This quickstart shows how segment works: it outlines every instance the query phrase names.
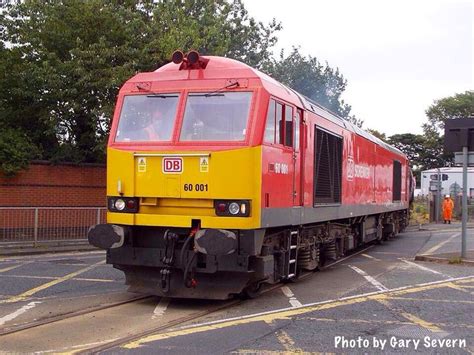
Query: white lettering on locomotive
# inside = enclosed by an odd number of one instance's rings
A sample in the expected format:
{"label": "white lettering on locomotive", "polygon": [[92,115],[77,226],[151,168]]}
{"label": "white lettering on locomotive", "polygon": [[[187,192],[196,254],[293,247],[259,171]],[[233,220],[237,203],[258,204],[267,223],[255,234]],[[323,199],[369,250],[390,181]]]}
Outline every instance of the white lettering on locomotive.
{"label": "white lettering on locomotive", "polygon": [[288,164],[282,163],[275,163],[274,166],[274,172],[278,174],[283,174],[285,175],[289,173],[289,169]]}
{"label": "white lettering on locomotive", "polygon": [[370,177],[370,168],[368,165],[362,164],[355,164],[354,160],[352,156],[347,157],[347,180],[351,181],[355,178],[369,179]]}
{"label": "white lettering on locomotive", "polygon": [[363,165],[355,164],[354,169],[354,176],[358,178],[369,179],[370,177],[370,167],[366,165]]}

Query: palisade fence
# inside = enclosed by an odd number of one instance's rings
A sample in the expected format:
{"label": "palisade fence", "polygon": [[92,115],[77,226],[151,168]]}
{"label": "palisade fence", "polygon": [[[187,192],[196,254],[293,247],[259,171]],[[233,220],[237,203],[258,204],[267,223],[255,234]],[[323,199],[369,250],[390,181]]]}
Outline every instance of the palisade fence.
{"label": "palisade fence", "polygon": [[101,223],[105,223],[106,215],[106,208],[102,207],[0,207],[0,243],[30,243],[36,246],[43,242],[69,242],[82,240],[86,240],[89,227],[95,224]]}

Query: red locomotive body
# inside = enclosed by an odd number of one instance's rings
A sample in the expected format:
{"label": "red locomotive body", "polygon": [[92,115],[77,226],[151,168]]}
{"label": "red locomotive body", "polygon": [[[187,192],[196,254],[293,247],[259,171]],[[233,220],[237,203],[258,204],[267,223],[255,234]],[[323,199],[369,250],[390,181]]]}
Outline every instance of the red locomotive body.
{"label": "red locomotive body", "polygon": [[[177,54],[175,61],[151,73],[139,74],[128,81],[121,89],[111,130],[108,152],[108,224],[93,227],[89,233],[90,243],[108,250],[107,261],[125,272],[131,289],[174,297],[223,298],[242,292],[253,294],[262,284],[297,278],[302,270],[314,270],[329,260],[336,259],[363,244],[395,235],[407,225],[409,204],[413,190],[412,177],[406,155],[264,74],[235,60],[217,57],[200,57],[193,52],[186,59]],[[149,107],[160,107],[167,114],[168,128],[151,137],[146,125]]]}

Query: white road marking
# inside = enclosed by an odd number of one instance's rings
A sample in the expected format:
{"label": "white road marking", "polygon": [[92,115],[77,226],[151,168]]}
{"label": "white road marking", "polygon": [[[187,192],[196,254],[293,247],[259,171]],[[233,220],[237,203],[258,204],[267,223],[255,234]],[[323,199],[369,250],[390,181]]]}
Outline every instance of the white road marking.
{"label": "white road marking", "polygon": [[165,297],[161,298],[158,304],[155,308],[153,312],[152,319],[155,319],[161,317],[165,312],[170,302],[170,300],[171,299]]}
{"label": "white road marking", "polygon": [[422,270],[426,271],[445,277],[450,277],[450,276],[429,268],[418,264],[404,259],[403,258],[399,258],[399,260],[407,264],[418,268]]}
{"label": "white road marking", "polygon": [[374,278],[366,273],[366,272],[355,266],[349,265],[348,265],[350,268],[362,276],[370,283],[379,290],[381,291],[385,291],[389,289],[386,287]]}
{"label": "white road marking", "polygon": [[360,255],[365,257],[376,261],[380,261],[381,260],[370,255],[363,253],[361,254]]}
{"label": "white road marking", "polygon": [[446,240],[436,245],[429,249],[425,252],[424,251],[423,255],[428,255],[432,254],[444,245],[451,241],[453,239],[459,236],[460,234],[461,233],[457,233],[453,235]]}
{"label": "white road marking", "polygon": [[33,308],[38,304],[43,303],[38,301],[33,301],[24,306],[12,313],[0,318],[0,326],[6,323],[7,322],[12,320],[16,318],[22,314]]}
{"label": "white road marking", "polygon": [[285,296],[289,298],[294,296],[293,292],[291,290],[288,286],[284,286],[280,288],[282,289],[281,290]]}
{"label": "white road marking", "polygon": [[0,268],[0,273],[6,272],[20,267],[26,265],[30,263],[23,263],[21,264],[11,266],[1,269]]}
{"label": "white road marking", "polygon": [[288,286],[285,286],[281,287],[281,290],[285,296],[289,298],[289,303],[290,303],[292,307],[298,307],[302,306],[301,302],[294,296],[294,294]]}
{"label": "white road marking", "polygon": [[293,306],[291,307],[301,307],[302,305],[303,304],[294,297],[293,297],[289,299],[289,303]]}

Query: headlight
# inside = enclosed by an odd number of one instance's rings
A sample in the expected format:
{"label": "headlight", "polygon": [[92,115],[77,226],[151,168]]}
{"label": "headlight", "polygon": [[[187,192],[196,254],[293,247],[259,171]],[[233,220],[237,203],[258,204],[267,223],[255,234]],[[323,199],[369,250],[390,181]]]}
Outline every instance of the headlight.
{"label": "headlight", "polygon": [[126,205],[124,200],[122,199],[118,199],[116,200],[114,205],[116,209],[120,211],[124,210],[124,209]]}
{"label": "headlight", "polygon": [[235,202],[231,202],[233,203],[230,203],[228,208],[230,213],[233,215],[237,215],[240,211],[240,205]]}
{"label": "headlight", "polygon": [[107,199],[107,205],[110,212],[133,213],[137,213],[139,209],[139,197],[127,197],[123,196],[119,197],[109,196]]}
{"label": "headlight", "polygon": [[215,200],[214,203],[215,212],[217,216],[238,217],[250,217],[250,200]]}

